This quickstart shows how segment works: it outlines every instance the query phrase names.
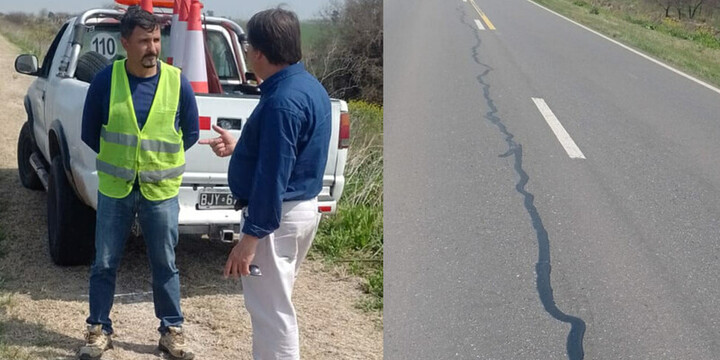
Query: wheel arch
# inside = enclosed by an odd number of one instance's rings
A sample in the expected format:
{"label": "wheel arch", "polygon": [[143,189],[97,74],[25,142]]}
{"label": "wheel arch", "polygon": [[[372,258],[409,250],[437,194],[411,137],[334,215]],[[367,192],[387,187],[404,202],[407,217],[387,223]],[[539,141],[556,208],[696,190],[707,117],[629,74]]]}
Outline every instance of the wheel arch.
{"label": "wheel arch", "polygon": [[57,119],[52,122],[48,135],[48,139],[50,160],[50,163],[55,156],[60,156],[67,179],[76,195],[80,196],[76,187],[70,163],[70,155],[64,129],[60,120]]}

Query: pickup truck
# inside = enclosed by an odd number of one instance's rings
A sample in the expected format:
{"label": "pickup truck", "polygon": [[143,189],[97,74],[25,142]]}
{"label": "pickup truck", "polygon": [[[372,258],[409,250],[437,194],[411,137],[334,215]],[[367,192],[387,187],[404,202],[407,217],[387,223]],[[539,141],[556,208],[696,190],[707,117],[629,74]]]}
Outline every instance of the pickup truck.
{"label": "pickup truck", "polygon": [[[47,191],[47,220],[49,251],[54,263],[67,266],[90,263],[94,254],[95,223],[98,181],[95,165],[96,153],[81,140],[82,113],[89,83],[97,72],[114,61],[126,56],[120,43],[119,20],[123,13],[120,9],[92,9],[70,19],[60,28],[40,67],[36,56],[25,54],[18,56],[15,62],[16,72],[37,77],[28,89],[24,102],[27,118],[20,131],[17,150],[19,175],[22,185],[30,189]],[[203,17],[206,46],[222,88],[222,93],[196,95],[199,112],[200,138],[216,137],[210,126],[215,123],[239,138],[243,126],[259,100],[259,90],[245,62],[246,35],[239,25],[228,19],[216,17]],[[217,158],[209,146],[195,145],[186,152],[186,168],[179,194],[179,232],[229,242],[239,238],[241,215],[232,209],[234,203],[228,187],[227,173],[229,158]],[[319,196],[319,212],[334,213],[345,183],[344,174],[349,138],[349,120],[347,102],[332,98],[332,132],[322,191]],[[166,59],[170,35],[171,15],[155,11],[163,23],[161,59]],[[133,231],[137,236],[141,233],[136,221]]]}

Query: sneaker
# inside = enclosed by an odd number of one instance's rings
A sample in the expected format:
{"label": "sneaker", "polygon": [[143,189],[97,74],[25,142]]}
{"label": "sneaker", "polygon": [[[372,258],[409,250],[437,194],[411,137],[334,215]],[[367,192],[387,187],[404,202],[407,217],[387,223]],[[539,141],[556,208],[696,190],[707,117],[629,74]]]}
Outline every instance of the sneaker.
{"label": "sneaker", "polygon": [[159,341],[159,349],[164,352],[168,353],[173,359],[180,360],[189,360],[194,359],[194,354],[188,347],[185,342],[185,339],[182,328],[178,327],[170,326],[165,334],[162,335]]}
{"label": "sneaker", "polygon": [[113,348],[112,343],[111,336],[103,331],[102,325],[99,324],[95,325],[88,325],[87,330],[85,335],[86,343],[85,345],[81,347],[78,353],[78,358],[81,360],[94,360],[99,359],[106,350]]}

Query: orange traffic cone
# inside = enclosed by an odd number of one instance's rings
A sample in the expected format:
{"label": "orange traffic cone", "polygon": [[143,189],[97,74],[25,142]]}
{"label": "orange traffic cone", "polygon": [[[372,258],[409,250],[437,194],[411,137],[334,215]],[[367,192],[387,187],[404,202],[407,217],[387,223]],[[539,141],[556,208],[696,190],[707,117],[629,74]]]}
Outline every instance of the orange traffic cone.
{"label": "orange traffic cone", "polygon": [[168,63],[180,68],[183,68],[183,61],[187,29],[187,23],[190,6],[190,0],[175,0],[173,10],[173,14],[171,26],[171,41],[170,52],[168,58]]}
{"label": "orange traffic cone", "polygon": [[199,0],[192,0],[188,21],[182,68],[185,75],[191,83],[195,93],[208,93],[208,89],[207,72],[205,58],[204,36],[202,31],[201,12],[202,5]]}
{"label": "orange traffic cone", "polygon": [[179,15],[180,1],[173,1],[173,14],[171,20],[171,31],[169,49],[167,59],[167,63],[172,65],[176,65],[176,58],[177,60],[176,49],[180,46],[178,45],[180,32],[179,31]]}
{"label": "orange traffic cone", "polygon": [[141,8],[146,11],[147,11],[152,14],[154,10],[153,7],[153,1],[151,0],[141,0]]}

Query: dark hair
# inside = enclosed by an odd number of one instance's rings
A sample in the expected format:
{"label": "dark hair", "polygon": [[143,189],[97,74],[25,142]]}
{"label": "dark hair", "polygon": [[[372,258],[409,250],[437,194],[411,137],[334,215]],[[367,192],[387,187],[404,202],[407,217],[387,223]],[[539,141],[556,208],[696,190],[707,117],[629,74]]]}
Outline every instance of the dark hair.
{"label": "dark hair", "polygon": [[126,39],[130,37],[134,30],[138,26],[147,31],[150,32],[159,27],[158,19],[151,13],[142,9],[140,6],[135,5],[129,7],[121,19],[120,24],[120,28],[121,36]]}
{"label": "dark hair", "polygon": [[286,64],[293,64],[301,60],[302,56],[300,33],[300,25],[297,17],[294,12],[278,8],[261,11],[253,15],[247,24],[248,36],[248,40],[251,46],[263,53],[270,63],[275,65]]}

